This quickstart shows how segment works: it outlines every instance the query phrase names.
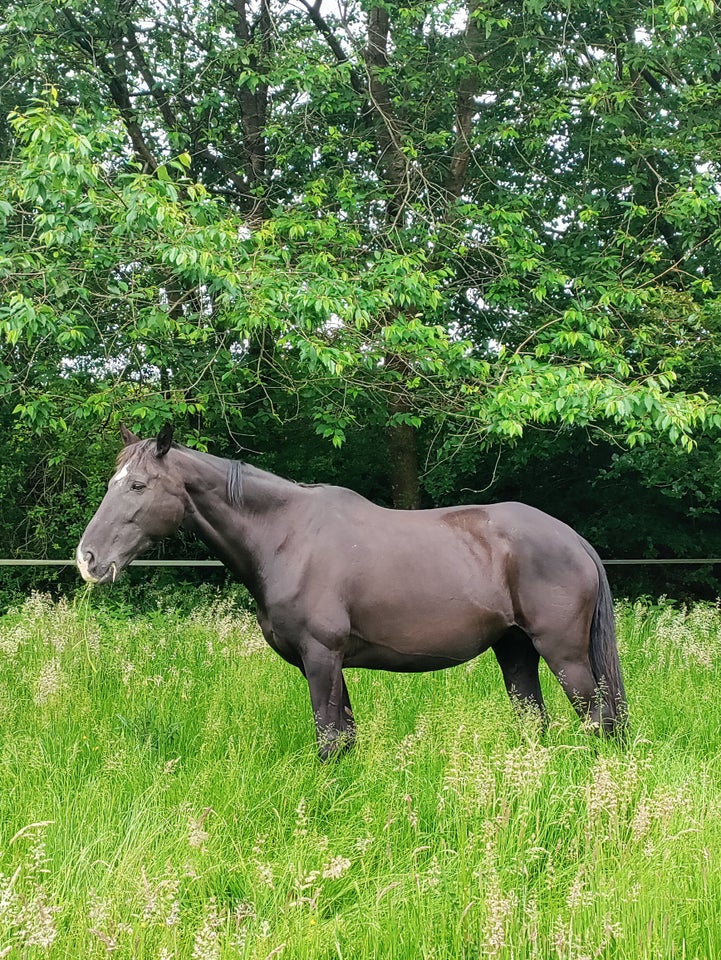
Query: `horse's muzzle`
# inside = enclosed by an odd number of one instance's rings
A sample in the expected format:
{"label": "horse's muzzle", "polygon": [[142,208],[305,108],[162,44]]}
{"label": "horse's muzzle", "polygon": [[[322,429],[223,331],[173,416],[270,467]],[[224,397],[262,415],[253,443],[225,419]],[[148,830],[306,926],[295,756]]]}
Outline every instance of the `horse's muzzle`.
{"label": "horse's muzzle", "polygon": [[111,562],[106,569],[99,573],[95,558],[91,551],[84,550],[80,544],[76,551],[76,563],[81,576],[85,582],[92,584],[103,583],[114,583],[118,575],[118,570],[115,562]]}
{"label": "horse's muzzle", "polygon": [[89,583],[97,583],[99,579],[90,573],[89,565],[93,558],[91,553],[82,551],[80,544],[76,551],[76,564],[83,580]]}

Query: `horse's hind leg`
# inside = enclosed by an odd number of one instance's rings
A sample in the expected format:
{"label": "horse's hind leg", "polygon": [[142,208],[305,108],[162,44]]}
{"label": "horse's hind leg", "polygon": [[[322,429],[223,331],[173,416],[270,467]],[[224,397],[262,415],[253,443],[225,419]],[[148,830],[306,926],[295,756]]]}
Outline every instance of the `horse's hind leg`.
{"label": "horse's hind leg", "polygon": [[343,693],[341,723],[347,747],[352,746],[355,740],[356,734],[356,726],[350,699],[345,679],[346,678],[342,677],[343,687]]}
{"label": "horse's hind leg", "polygon": [[545,724],[546,712],[538,677],[539,654],[527,634],[519,628],[513,627],[507,631],[495,645],[493,649],[501,669],[506,689],[514,705],[521,713],[529,709],[538,714]]}
{"label": "horse's hind leg", "polygon": [[551,670],[559,681],[569,699],[581,718],[589,722],[596,731],[612,732],[614,725],[614,719],[610,717],[603,701],[603,691],[599,690],[592,672],[586,643],[557,641],[549,642],[535,637],[534,643]]}

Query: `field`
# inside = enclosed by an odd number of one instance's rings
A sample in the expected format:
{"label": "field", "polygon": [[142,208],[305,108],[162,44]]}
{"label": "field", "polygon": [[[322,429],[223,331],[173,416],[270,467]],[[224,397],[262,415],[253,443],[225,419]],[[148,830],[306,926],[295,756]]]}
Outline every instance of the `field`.
{"label": "field", "polygon": [[250,615],[233,602],[205,593],[192,610],[166,595],[152,611],[134,612],[132,603],[97,592],[66,603],[35,595],[0,619],[0,957],[214,959],[227,958],[322,960],[481,958],[587,960],[602,958],[710,960],[721,955],[721,612],[710,604],[681,608],[668,603],[618,605],[620,645],[631,709],[631,733],[626,747],[584,733],[554,679],[544,673],[544,690],[553,721],[546,734],[513,716],[492,654],[448,672],[410,676],[348,671],[360,736],[354,753],[323,766],[316,760],[311,712],[303,679],[263,645]]}

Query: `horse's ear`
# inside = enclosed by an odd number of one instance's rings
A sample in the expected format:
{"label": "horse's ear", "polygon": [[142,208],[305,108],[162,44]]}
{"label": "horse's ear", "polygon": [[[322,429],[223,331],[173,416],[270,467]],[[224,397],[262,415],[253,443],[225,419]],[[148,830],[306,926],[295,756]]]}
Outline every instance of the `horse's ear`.
{"label": "horse's ear", "polygon": [[161,428],[156,441],[156,456],[160,458],[164,457],[171,447],[173,434],[173,428],[170,424],[166,424]]}
{"label": "horse's ear", "polygon": [[121,423],[120,426],[120,431],[124,446],[127,446],[139,442],[140,438],[130,431],[125,425]]}

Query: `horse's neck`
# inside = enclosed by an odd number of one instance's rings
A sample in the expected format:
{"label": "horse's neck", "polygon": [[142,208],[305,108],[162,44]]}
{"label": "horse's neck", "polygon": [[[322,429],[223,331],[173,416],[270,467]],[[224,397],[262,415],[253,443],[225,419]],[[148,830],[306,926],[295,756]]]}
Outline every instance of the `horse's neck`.
{"label": "horse's neck", "polygon": [[188,465],[186,487],[191,505],[191,522],[196,533],[206,544],[239,578],[254,594],[259,588],[260,569],[267,564],[267,556],[275,550],[284,536],[283,519],[286,507],[298,488],[290,482],[247,465],[242,465],[236,503],[231,503],[228,496],[228,462],[214,457],[192,454]]}
{"label": "horse's neck", "polygon": [[297,495],[300,488],[296,484],[267,472],[243,463],[240,467],[240,479],[238,485],[238,502],[235,507],[243,514],[264,515],[273,515]]}

